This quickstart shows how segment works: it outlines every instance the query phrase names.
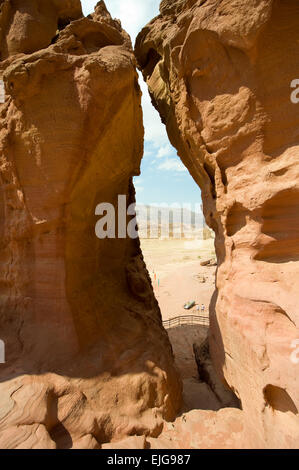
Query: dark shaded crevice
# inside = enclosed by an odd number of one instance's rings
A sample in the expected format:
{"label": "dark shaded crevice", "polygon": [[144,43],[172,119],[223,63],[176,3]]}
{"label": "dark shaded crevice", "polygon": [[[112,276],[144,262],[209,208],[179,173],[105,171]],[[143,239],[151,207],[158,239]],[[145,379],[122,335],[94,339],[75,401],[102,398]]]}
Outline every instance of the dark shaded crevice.
{"label": "dark shaded crevice", "polygon": [[215,187],[215,173],[213,169],[206,163],[204,163],[203,167],[209,179],[211,184],[210,185],[212,197],[215,201],[217,197]]}
{"label": "dark shaded crevice", "polygon": [[228,385],[224,378],[221,380],[215,372],[210,354],[209,344],[209,340],[207,339],[199,346],[194,343],[193,348],[199,376],[199,380],[206,383],[217,399],[222,406],[223,407],[231,407],[235,408],[242,409],[242,405],[240,400],[233,389]]}
{"label": "dark shaded crevice", "polygon": [[246,218],[248,214],[248,210],[240,203],[236,202],[230,209],[227,216],[226,223],[226,229],[227,235],[231,237],[241,230],[242,228],[246,226]]}
{"label": "dark shaded crevice", "polygon": [[153,72],[157,64],[161,61],[162,57],[161,56],[157,51],[152,48],[148,51],[145,62],[142,65],[143,73],[146,78],[152,75]]}
{"label": "dark shaded crevice", "polygon": [[228,181],[226,173],[226,170],[220,167],[221,177],[222,185],[223,183],[224,192],[227,193],[227,189]]}
{"label": "dark shaded crevice", "polygon": [[59,18],[58,21],[58,30],[61,31],[67,27],[71,22],[71,19],[61,18]]}
{"label": "dark shaded crevice", "polygon": [[73,445],[73,441],[71,436],[67,430],[61,422],[59,422],[54,428],[49,431],[49,434],[51,438],[56,444],[56,448],[59,449],[71,449]]}
{"label": "dark shaded crevice", "polygon": [[59,38],[59,34],[57,34],[52,38],[50,46],[51,45],[52,45],[56,43]]}
{"label": "dark shaded crevice", "polygon": [[50,44],[49,45],[55,44],[59,38],[59,33],[65,29],[71,22],[71,20],[69,19],[65,19],[59,18],[57,24],[57,33],[52,39]]}

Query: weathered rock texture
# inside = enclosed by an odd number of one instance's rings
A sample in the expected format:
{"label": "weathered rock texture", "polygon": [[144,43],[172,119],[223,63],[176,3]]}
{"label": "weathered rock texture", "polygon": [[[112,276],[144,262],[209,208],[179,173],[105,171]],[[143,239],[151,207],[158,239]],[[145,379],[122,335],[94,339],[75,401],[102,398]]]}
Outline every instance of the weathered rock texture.
{"label": "weathered rock texture", "polygon": [[6,346],[6,364],[0,364],[0,448],[96,448],[105,442],[136,434],[157,435],[164,419],[172,419],[180,406],[181,386],[173,362],[172,350],[166,333],[162,327],[161,316],[141,254],[138,239],[98,239],[95,234],[95,207],[102,202],[117,203],[117,194],[126,194],[128,204],[134,201],[133,175],[138,175],[143,146],[143,132],[140,93],[130,39],[117,21],[112,20],[103,2],[99,3],[93,16],[83,18],[79,0],[1,0],[0,5],[1,58],[0,77],[5,81],[6,101],[0,108],[0,231],[0,336]]}
{"label": "weathered rock texture", "polygon": [[298,377],[299,365],[291,361],[292,343],[298,337],[299,245],[299,182],[298,145],[299,107],[290,101],[290,82],[298,76],[299,3],[295,0],[163,0],[160,7],[160,15],[145,27],[137,39],[136,50],[139,63],[149,87],[153,102],[166,125],[170,140],[202,191],[206,221],[216,234],[216,247],[218,260],[217,289],[210,309],[211,319],[210,347],[214,366],[242,401],[244,424],[244,445],[252,447],[299,447],[299,396]]}

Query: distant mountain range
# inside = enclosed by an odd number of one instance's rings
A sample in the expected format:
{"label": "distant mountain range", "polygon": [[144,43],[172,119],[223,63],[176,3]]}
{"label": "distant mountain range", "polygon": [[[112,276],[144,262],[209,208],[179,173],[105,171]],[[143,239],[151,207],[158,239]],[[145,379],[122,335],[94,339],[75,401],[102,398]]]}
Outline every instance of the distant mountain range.
{"label": "distant mountain range", "polygon": [[137,203],[136,208],[137,217],[139,222],[149,220],[149,219],[156,220],[159,218],[160,223],[180,223],[181,221],[189,224],[192,226],[201,225],[205,224],[203,215],[202,211],[199,213],[190,210],[186,208],[176,208],[162,207],[147,205],[138,205]]}
{"label": "distant mountain range", "polygon": [[180,234],[189,238],[209,238],[210,229],[207,226],[202,212],[196,212],[186,208],[176,208],[145,205],[136,205],[136,211],[139,230],[139,234],[141,238],[150,238],[150,232],[151,234],[151,238],[169,238],[167,237],[173,238],[174,234]]}

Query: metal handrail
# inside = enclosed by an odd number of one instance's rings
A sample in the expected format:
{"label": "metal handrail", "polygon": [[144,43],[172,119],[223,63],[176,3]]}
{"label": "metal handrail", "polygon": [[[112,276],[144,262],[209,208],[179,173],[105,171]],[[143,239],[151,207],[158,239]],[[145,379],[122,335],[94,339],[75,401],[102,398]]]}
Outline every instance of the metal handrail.
{"label": "metal handrail", "polygon": [[207,326],[209,326],[209,318],[210,317],[206,316],[185,315],[181,316],[174,317],[168,320],[163,321],[163,326],[167,329],[177,326],[188,325],[201,324]]}

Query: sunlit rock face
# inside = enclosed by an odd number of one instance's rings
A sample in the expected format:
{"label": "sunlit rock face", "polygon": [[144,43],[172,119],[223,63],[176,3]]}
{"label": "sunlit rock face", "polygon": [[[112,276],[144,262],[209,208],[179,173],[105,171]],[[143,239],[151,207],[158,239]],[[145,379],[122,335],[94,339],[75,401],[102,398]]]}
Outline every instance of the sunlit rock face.
{"label": "sunlit rock face", "polygon": [[102,202],[117,203],[118,194],[126,195],[127,206],[136,199],[131,177],[139,173],[143,147],[141,97],[130,39],[117,21],[112,20],[103,2],[99,2],[94,15],[83,19],[79,0],[23,1],[0,1],[1,54],[0,75],[5,84],[6,102],[0,105],[0,232],[0,337],[5,343],[6,364],[0,364],[0,448],[99,448],[102,443],[136,434],[158,435],[163,419],[173,419],[181,403],[181,386],[174,364],[171,348],[140,250],[138,239],[98,239],[95,233],[95,207]]}
{"label": "sunlit rock face", "polygon": [[150,91],[153,102],[166,126],[170,140],[202,191],[206,221],[215,232],[218,267],[215,293],[210,309],[211,324],[210,345],[213,361],[219,373],[241,399],[245,424],[244,445],[254,447],[299,447],[299,420],[298,355],[294,349],[299,338],[298,326],[299,256],[299,182],[298,146],[299,106],[291,101],[291,82],[298,77],[299,49],[299,3],[295,0],[205,0],[163,0],[160,7],[160,15],[149,23],[138,36],[136,46],[137,58]]}

